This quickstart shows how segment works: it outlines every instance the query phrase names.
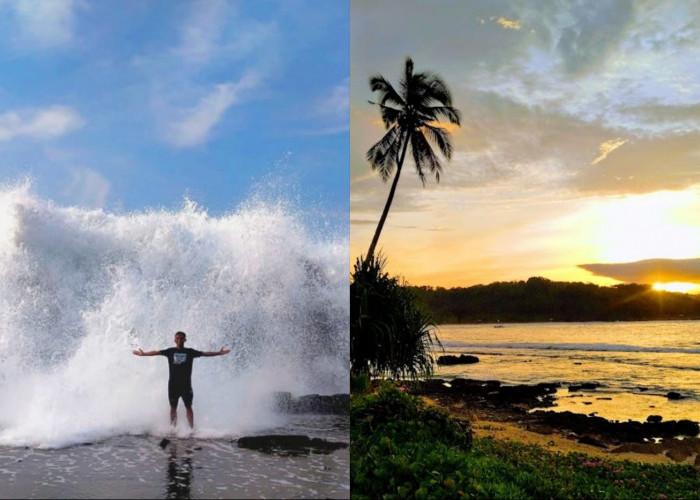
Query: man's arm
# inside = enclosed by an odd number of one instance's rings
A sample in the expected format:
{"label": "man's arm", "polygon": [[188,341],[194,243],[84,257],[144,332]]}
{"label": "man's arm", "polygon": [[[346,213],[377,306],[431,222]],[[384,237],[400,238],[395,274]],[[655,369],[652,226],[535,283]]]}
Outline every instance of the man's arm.
{"label": "man's arm", "polygon": [[222,347],[220,351],[218,351],[202,352],[201,355],[207,357],[223,355],[230,353],[230,349],[225,349]]}
{"label": "man's arm", "polygon": [[161,351],[159,350],[148,351],[144,352],[140,347],[138,350],[134,350],[132,354],[139,356],[152,356],[159,355]]}

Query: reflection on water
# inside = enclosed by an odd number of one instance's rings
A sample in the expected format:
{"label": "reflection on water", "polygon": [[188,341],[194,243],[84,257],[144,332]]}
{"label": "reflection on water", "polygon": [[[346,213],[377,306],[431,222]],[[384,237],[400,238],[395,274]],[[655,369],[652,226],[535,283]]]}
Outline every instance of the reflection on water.
{"label": "reflection on water", "polygon": [[189,449],[184,450],[183,456],[178,457],[178,443],[170,443],[169,448],[166,483],[167,490],[166,499],[191,499],[190,489],[192,470],[193,470],[192,461],[193,450]]}
{"label": "reflection on water", "polygon": [[[173,437],[162,447],[163,438],[149,435],[135,436],[123,435],[98,442],[58,449],[42,449],[19,447],[0,447],[0,498],[303,498],[349,498],[349,449],[344,446],[328,454],[316,453],[300,456],[281,456],[239,447],[236,439],[230,437],[218,439],[181,438]],[[269,429],[274,434],[299,433],[340,443],[348,443],[349,418],[345,416],[303,415],[283,428]]]}
{"label": "reflection on water", "polygon": [[[700,414],[700,321],[651,321],[647,322],[583,323],[544,323],[481,325],[442,325],[437,333],[447,354],[457,355],[466,354],[477,355],[479,363],[465,365],[439,366],[436,375],[443,378],[462,377],[483,380],[498,380],[507,384],[562,383],[562,388],[557,392],[554,410],[597,415],[609,419],[625,421],[631,419],[644,421],[650,414],[661,415],[664,420],[697,419]],[[595,381],[599,387],[593,391],[569,392],[568,385]],[[672,400],[666,396],[671,390],[680,393],[684,399]]]}

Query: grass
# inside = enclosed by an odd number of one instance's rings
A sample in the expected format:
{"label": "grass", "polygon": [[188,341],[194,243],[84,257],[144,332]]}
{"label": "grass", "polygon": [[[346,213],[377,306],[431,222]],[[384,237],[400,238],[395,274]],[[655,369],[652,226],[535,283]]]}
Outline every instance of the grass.
{"label": "grass", "polygon": [[584,455],[554,453],[537,446],[488,438],[473,439],[467,425],[455,421],[438,410],[425,407],[421,401],[387,384],[374,394],[353,394],[351,401],[351,493],[353,498],[518,498],[624,498],[637,499],[698,498],[700,494],[700,473],[693,465],[651,465],[627,461],[603,460]]}

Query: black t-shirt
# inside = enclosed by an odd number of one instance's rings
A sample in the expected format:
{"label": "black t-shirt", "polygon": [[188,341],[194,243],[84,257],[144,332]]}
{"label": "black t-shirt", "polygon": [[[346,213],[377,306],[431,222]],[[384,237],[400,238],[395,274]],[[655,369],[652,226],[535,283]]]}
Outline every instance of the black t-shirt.
{"label": "black t-shirt", "polygon": [[202,356],[202,352],[194,349],[188,348],[179,349],[175,347],[171,347],[160,351],[160,355],[167,356],[169,365],[169,384],[187,387],[191,387],[191,378],[193,359]]}

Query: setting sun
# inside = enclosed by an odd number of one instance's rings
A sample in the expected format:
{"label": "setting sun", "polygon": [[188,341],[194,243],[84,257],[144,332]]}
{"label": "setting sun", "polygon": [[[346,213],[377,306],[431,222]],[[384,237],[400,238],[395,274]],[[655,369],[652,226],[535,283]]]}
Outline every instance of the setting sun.
{"label": "setting sun", "polygon": [[655,283],[652,288],[658,291],[664,291],[686,293],[700,293],[700,288],[697,284],[684,282],[670,282],[668,283]]}

